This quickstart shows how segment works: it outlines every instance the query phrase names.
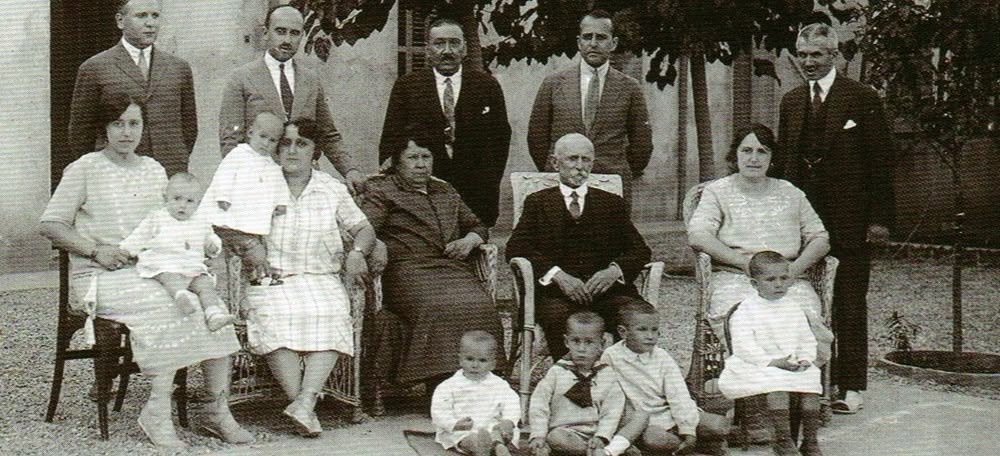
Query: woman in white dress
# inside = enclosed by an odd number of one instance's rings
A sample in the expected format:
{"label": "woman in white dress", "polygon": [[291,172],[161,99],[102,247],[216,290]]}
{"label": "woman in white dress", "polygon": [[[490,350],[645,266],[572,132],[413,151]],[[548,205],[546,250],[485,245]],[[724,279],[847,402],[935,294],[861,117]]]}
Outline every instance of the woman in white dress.
{"label": "woman in white dress", "polygon": [[[289,203],[285,214],[273,216],[270,234],[265,237],[270,273],[280,281],[271,284],[251,287],[248,293],[248,342],[252,351],[266,357],[272,372],[292,402],[284,411],[303,436],[316,437],[323,431],[314,411],[317,397],[340,356],[354,354],[352,322],[349,299],[345,284],[357,280],[367,272],[366,257],[374,247],[375,231],[352,199],[346,186],[329,175],[312,167],[323,149],[322,136],[316,124],[310,120],[293,120],[286,124],[284,134],[279,144],[278,157],[289,190]],[[348,233],[354,240],[352,250],[345,252],[341,236]]]}

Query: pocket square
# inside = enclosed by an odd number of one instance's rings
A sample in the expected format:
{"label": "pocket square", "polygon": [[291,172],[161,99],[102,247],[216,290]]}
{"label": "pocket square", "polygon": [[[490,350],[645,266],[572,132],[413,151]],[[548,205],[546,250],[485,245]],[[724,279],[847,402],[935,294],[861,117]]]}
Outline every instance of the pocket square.
{"label": "pocket square", "polygon": [[845,129],[845,130],[853,128],[858,125],[852,120],[850,119],[844,124],[843,129]]}
{"label": "pocket square", "polygon": [[490,111],[490,106],[485,106],[481,114],[482,115],[488,114]]}

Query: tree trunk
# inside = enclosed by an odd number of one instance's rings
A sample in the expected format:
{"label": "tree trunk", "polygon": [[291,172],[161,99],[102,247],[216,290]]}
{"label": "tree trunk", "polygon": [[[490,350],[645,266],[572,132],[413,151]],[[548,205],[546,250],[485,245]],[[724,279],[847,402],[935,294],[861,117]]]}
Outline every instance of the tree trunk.
{"label": "tree trunk", "polygon": [[955,219],[954,224],[952,283],[953,338],[953,351],[957,353],[963,351],[962,270],[964,254],[964,220],[965,216],[964,205],[964,193],[962,185],[962,174],[961,167],[962,145],[958,145],[954,152],[954,160],[952,172],[955,200]]}
{"label": "tree trunk", "polygon": [[706,77],[706,67],[704,54],[700,52],[695,52],[690,59],[691,82],[694,101],[694,110],[697,134],[699,165],[699,182],[706,182],[715,179],[715,170],[714,153],[712,137],[711,118],[708,101],[708,91]]}
{"label": "tree trunk", "polygon": [[475,3],[471,0],[451,0],[449,2],[453,13],[453,17],[461,24],[466,42],[467,54],[463,65],[472,70],[482,71],[484,68],[482,51],[478,29],[479,25],[475,13]]}
{"label": "tree trunk", "polygon": [[752,46],[750,50],[739,52],[735,58],[733,64],[733,87],[732,91],[733,113],[733,123],[732,127],[734,131],[746,126],[750,124],[752,120],[752,63],[753,54]]}
{"label": "tree trunk", "polygon": [[688,57],[680,56],[677,62],[678,68],[678,110],[677,133],[677,201],[676,220],[683,220],[683,204],[687,191],[687,130],[688,108],[689,72]]}

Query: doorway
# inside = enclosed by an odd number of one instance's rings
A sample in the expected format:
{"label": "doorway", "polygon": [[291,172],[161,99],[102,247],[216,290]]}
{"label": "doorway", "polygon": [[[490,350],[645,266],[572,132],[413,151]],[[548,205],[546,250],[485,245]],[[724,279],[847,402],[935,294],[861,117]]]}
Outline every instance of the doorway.
{"label": "doorway", "polygon": [[114,45],[122,36],[115,23],[116,0],[50,0],[50,81],[51,175],[51,186],[54,190],[61,177],[64,168],[78,157],[71,155],[68,140],[68,130],[70,106],[78,68],[86,59]]}

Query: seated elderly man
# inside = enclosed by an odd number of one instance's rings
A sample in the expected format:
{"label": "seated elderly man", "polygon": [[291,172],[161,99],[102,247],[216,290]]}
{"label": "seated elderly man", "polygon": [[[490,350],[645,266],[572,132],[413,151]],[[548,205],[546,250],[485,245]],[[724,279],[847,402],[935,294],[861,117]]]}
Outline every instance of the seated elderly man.
{"label": "seated elderly man", "polygon": [[545,331],[550,354],[557,360],[568,352],[563,340],[567,316],[579,311],[591,310],[601,315],[611,328],[615,327],[617,309],[631,301],[643,300],[632,283],[651,256],[650,250],[631,221],[629,212],[623,198],[596,188],[589,188],[587,182],[594,160],[594,147],[590,140],[581,134],[571,133],[560,138],[554,146],[555,168],[559,175],[560,185],[531,194],[526,198],[523,213],[506,247],[508,258],[523,257],[531,261],[536,279],[541,286],[536,288],[537,316]]}

